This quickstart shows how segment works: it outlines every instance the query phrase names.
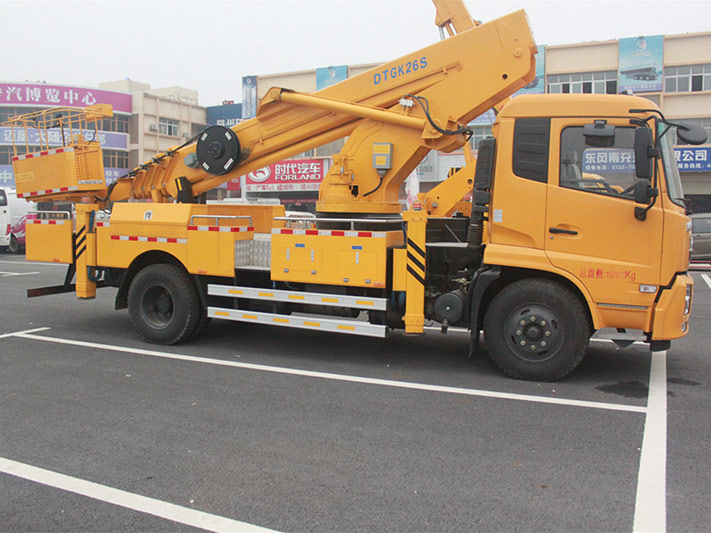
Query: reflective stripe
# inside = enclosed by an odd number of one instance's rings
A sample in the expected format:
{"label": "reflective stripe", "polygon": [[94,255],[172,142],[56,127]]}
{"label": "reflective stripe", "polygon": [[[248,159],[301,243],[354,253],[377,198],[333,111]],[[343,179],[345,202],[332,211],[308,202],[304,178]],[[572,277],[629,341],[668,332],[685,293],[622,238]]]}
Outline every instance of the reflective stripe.
{"label": "reflective stripe", "polygon": [[386,232],[357,231],[335,230],[309,230],[285,228],[272,228],[272,234],[299,235],[337,236],[354,237],[379,238],[386,238]]}
{"label": "reflective stripe", "polygon": [[254,227],[250,226],[202,226],[190,225],[186,228],[190,231],[201,231],[224,232],[245,232],[254,231]]}
{"label": "reflective stripe", "polygon": [[27,193],[18,193],[17,196],[19,198],[23,198],[60,193],[65,192],[78,191],[79,187],[77,186],[68,186],[70,187],[65,187],[50,189],[35,191]]}
{"label": "reflective stripe", "polygon": [[30,219],[25,221],[28,223],[35,224],[59,225],[62,225],[67,221],[63,220],[46,220],[34,219]]}
{"label": "reflective stripe", "polygon": [[31,159],[38,156],[52,155],[65,152],[73,152],[75,148],[69,147],[61,147],[63,148],[52,149],[52,150],[30,153],[12,157],[12,162],[27,159]]}
{"label": "reflective stripe", "polygon": [[133,236],[115,235],[111,235],[112,240],[126,241],[143,242],[167,243],[171,243],[186,244],[188,239],[175,238],[157,237]]}

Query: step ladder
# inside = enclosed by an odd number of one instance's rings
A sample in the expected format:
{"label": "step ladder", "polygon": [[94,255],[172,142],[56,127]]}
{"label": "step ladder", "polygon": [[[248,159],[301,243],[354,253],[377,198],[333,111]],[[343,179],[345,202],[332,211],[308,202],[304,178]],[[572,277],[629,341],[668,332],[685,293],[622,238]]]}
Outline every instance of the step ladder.
{"label": "step ladder", "polygon": [[[278,326],[383,338],[387,335],[388,328],[384,325],[376,325],[358,320],[343,318],[323,318],[319,316],[300,316],[217,307],[210,306],[207,310],[208,317],[236,321],[257,323]],[[324,293],[319,293],[209,284],[208,295],[278,302],[286,302],[295,304],[329,306],[363,310],[385,311],[387,307],[387,299]]]}

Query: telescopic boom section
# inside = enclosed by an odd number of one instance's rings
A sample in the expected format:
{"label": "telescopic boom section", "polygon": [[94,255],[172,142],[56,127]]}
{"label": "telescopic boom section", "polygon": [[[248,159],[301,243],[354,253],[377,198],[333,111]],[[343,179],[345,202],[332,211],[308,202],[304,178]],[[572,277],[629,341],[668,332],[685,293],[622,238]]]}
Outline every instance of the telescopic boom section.
{"label": "telescopic boom section", "polygon": [[[238,143],[205,134],[203,143],[212,143],[212,148],[189,145],[138,174],[134,179],[120,180],[111,199],[151,197],[156,201],[178,195],[178,184],[190,183],[192,195],[197,195],[239,176],[343,137],[350,137],[322,183],[317,210],[323,212],[371,213],[400,212],[397,196],[400,185],[430,150],[453,151],[467,141],[466,133],[448,134],[466,124],[531,81],[535,74],[535,44],[524,11],[520,11],[476,27],[310,95],[277,88],[270,89],[261,101],[255,117],[232,128]],[[374,147],[393,145],[385,168],[374,168]],[[213,157],[215,161],[230,163],[206,171]],[[416,103],[408,95],[420,97]],[[426,108],[434,125],[426,118]]]}

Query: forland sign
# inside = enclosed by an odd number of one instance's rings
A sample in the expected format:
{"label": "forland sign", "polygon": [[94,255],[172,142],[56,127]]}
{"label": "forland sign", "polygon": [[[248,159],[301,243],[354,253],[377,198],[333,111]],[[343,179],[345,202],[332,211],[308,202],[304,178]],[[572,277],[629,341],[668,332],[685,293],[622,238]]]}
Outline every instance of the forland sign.
{"label": "forland sign", "polygon": [[262,168],[246,175],[246,190],[252,192],[277,191],[317,191],[327,171],[327,164],[325,159],[299,159],[283,161]]}

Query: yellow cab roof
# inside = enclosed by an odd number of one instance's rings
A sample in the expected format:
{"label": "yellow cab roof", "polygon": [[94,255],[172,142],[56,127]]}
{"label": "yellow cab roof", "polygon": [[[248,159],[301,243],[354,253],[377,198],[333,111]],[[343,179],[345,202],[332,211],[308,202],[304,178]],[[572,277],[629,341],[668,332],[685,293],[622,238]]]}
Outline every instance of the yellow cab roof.
{"label": "yellow cab roof", "polygon": [[[629,109],[659,109],[657,105],[648,99],[636,96],[624,95],[577,94],[543,94],[539,95],[523,95],[512,98],[503,108],[497,118],[546,117],[586,116],[595,117],[630,116]],[[639,117],[646,117],[647,113],[635,114]]]}

